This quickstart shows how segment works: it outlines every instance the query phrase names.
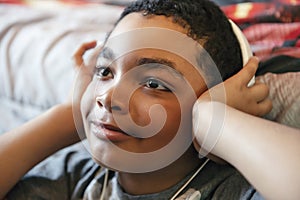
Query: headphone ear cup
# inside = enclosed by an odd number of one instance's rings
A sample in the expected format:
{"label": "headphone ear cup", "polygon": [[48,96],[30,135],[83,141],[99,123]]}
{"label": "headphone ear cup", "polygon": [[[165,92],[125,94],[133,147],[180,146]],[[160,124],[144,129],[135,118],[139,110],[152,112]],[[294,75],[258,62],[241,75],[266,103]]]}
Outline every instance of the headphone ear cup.
{"label": "headphone ear cup", "polygon": [[[248,41],[243,33],[240,29],[233,21],[229,19],[229,21],[238,41],[239,42],[242,55],[243,66],[245,66],[248,61],[253,55],[250,45]],[[253,77],[248,84],[248,87],[251,87],[255,82],[255,77]]]}

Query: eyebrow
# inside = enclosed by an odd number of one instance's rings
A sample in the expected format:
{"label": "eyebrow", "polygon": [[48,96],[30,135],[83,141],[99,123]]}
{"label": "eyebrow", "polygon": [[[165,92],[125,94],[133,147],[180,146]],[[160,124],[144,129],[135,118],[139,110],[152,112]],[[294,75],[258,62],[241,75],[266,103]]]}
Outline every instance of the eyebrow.
{"label": "eyebrow", "polygon": [[110,60],[114,60],[115,56],[115,55],[111,48],[107,47],[104,47],[103,49],[99,54],[98,58],[105,58]]}
{"label": "eyebrow", "polygon": [[137,62],[138,65],[149,64],[155,64],[153,63],[165,65],[170,67],[174,69],[175,69],[175,64],[171,61],[166,59],[158,58],[139,58]]}
{"label": "eyebrow", "polygon": [[[148,67],[152,69],[156,69],[160,70],[162,69],[166,69],[177,78],[182,79],[183,75],[178,71],[177,71],[175,67],[176,65],[175,63],[167,59],[159,58],[154,58],[156,57],[151,58],[147,58],[143,57],[144,58],[138,58],[136,62],[137,66],[148,64],[152,64],[146,67]],[[102,51],[100,53],[98,57],[99,58],[104,58],[109,60],[113,60],[115,59],[115,55],[112,49],[108,47],[104,47]],[[162,66],[167,66],[170,68],[166,68]]]}
{"label": "eyebrow", "polygon": [[[175,63],[167,59],[157,58],[140,58],[137,60],[137,64],[138,66],[146,64],[153,64],[146,67],[148,67],[152,69],[166,69],[172,74],[176,77],[182,79],[183,75],[178,71],[176,70],[175,65],[176,67]],[[167,66],[170,68],[166,68],[162,66]]]}

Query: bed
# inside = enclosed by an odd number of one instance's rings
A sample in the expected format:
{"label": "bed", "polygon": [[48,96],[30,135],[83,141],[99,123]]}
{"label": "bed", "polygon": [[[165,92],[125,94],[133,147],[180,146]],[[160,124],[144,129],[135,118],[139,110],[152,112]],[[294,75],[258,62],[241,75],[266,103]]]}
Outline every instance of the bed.
{"label": "bed", "polygon": [[[31,119],[52,106],[66,100],[74,77],[73,63],[71,58],[75,50],[82,43],[96,39],[100,45],[103,41],[107,32],[112,28],[123,8],[130,1],[82,1],[68,0],[44,1],[0,0],[0,111],[1,115],[0,126],[0,134],[13,128]],[[226,14],[242,28],[251,45],[253,52],[262,60],[257,75],[258,79],[268,84],[270,88],[270,96],[274,105],[273,109],[265,118],[293,127],[300,128],[300,71],[300,5],[294,4],[288,0],[268,2],[239,3],[226,0],[222,1],[215,1],[220,5]]]}

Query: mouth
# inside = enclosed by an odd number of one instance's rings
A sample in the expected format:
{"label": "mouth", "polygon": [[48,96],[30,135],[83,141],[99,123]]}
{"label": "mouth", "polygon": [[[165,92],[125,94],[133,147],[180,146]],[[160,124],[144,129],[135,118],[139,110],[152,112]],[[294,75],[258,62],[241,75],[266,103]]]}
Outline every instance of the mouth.
{"label": "mouth", "polygon": [[90,123],[91,133],[95,135],[98,139],[103,140],[109,140],[113,142],[119,142],[127,140],[132,137],[123,131],[118,127],[114,125],[110,124],[100,123],[102,122],[91,121]]}

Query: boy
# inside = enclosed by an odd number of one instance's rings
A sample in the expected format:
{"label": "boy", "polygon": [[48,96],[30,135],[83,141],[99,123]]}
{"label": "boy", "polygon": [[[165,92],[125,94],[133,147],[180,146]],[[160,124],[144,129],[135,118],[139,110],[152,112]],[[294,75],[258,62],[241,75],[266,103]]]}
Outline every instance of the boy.
{"label": "boy", "polygon": [[[265,122],[240,112],[215,101],[211,101],[207,88],[219,83],[211,78],[211,70],[205,71],[206,57],[199,57],[199,48],[191,48],[200,44],[209,53],[216,64],[223,80],[230,78],[225,82],[226,94],[231,95],[237,93],[237,97],[228,96],[226,104],[252,114],[261,115],[270,110],[270,102],[266,101],[267,91],[264,85],[255,85],[248,89],[246,85],[254,74],[257,63],[255,59],[243,70],[237,76],[233,76],[241,67],[241,58],[238,43],[226,18],[216,6],[208,1],[156,1],[137,1],[127,8],[107,40],[98,58],[90,81],[89,73],[78,81],[89,82],[83,96],[79,95],[81,110],[81,116],[74,115],[76,121],[81,117],[92,156],[97,163],[118,172],[114,173],[102,169],[83,153],[63,152],[57,155],[57,161],[50,159],[37,169],[41,175],[27,175],[8,196],[8,198],[30,198],[30,195],[56,199],[79,198],[100,199],[162,199],[196,197],[222,199],[248,199],[262,198],[248,182],[249,181],[267,198],[287,197],[282,191],[289,189],[289,198],[296,198],[298,194],[294,186],[287,187],[287,182],[299,183],[299,177],[291,175],[299,168],[299,159],[294,152],[299,152],[299,136],[295,130]],[[16,167],[15,173],[7,183],[1,183],[4,193],[33,165],[56,150],[75,142],[74,125],[71,118],[72,112],[67,105],[52,109],[40,118],[11,133],[5,135],[1,141],[6,141],[1,147],[1,155],[5,164],[1,169],[8,171],[8,166]],[[196,137],[195,146],[201,145],[208,130],[210,135],[211,104],[220,109],[226,108],[226,116],[222,133],[212,150],[213,154],[235,166],[247,178],[247,182],[235,169],[228,165],[221,165],[198,158],[198,153],[191,144],[192,120],[195,128],[199,123],[199,129],[194,131]],[[188,52],[184,58],[180,57],[173,48],[167,52],[164,48],[135,47],[152,36],[140,29],[155,32],[160,36],[165,33],[170,33],[169,38],[180,38],[176,43],[186,44],[184,50]],[[151,159],[152,153],[159,151],[173,142],[177,135],[181,135],[177,149],[169,148],[175,152],[168,157],[156,155]],[[275,164],[273,157],[287,154],[296,158],[289,165]],[[266,130],[269,125],[288,132],[289,137],[283,141],[279,133]],[[282,178],[276,179],[268,173],[269,168],[274,165],[273,173],[283,170],[290,172],[280,174]],[[277,180],[283,180],[285,187],[272,192]],[[278,150],[278,145],[284,142],[293,149]],[[264,131],[264,138],[259,132],[249,133],[255,123],[257,131]],[[217,100],[220,89],[219,84],[212,91],[218,93],[213,100]],[[200,68],[195,67],[189,58],[195,58]],[[96,43],[91,43],[82,47],[88,49],[94,47]],[[176,37],[176,33],[189,36],[193,42],[187,37]],[[157,109],[152,105],[161,105],[165,110]],[[85,52],[79,52],[76,58],[81,62],[79,57]],[[23,147],[26,151],[21,151],[14,146]],[[128,40],[118,40],[118,36],[124,37]],[[260,162],[260,167],[251,164]],[[235,132],[244,128],[239,134]],[[283,161],[291,161],[283,157]],[[18,167],[19,162],[23,169]]]}

